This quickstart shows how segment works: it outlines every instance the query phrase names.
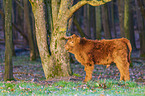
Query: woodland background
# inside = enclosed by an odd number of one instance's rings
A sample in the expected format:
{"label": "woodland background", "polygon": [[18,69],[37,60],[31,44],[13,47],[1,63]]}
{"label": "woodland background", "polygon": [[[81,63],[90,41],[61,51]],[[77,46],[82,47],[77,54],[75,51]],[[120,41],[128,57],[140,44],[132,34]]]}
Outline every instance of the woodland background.
{"label": "woodland background", "polygon": [[[89,39],[108,39],[119,38],[123,37],[128,38],[131,42],[133,50],[132,55],[132,61],[136,62],[140,62],[144,65],[145,49],[145,0],[113,0],[107,3],[95,6],[95,7],[88,4],[83,6],[77,10],[75,10],[73,15],[68,18],[70,19],[65,19],[65,13],[66,9],[70,9],[81,0],[43,0],[4,0],[6,1],[0,0],[0,43],[1,59],[3,60],[1,64],[2,69],[5,63],[5,72],[4,79],[9,80],[14,79],[13,75],[13,71],[17,70],[13,65],[12,61],[14,61],[15,56],[19,56],[26,52],[27,54],[28,60],[37,62],[38,58],[41,58],[42,65],[46,79],[50,77],[71,76],[67,74],[72,74],[69,61],[74,62],[75,60],[73,56],[65,53],[66,52],[62,50],[65,48],[60,46],[65,44],[65,42],[54,38],[59,38],[65,34],[68,36],[72,34],[77,34],[81,36],[81,37],[85,37]],[[139,75],[144,81],[145,77],[142,76],[144,72],[143,69]],[[64,60],[64,62],[60,61],[62,56],[66,57],[62,61]],[[57,13],[53,10],[56,10],[59,9],[59,13]],[[68,66],[63,69],[64,65]],[[5,51],[5,55],[2,55],[3,53]],[[65,4],[69,4],[66,6],[65,8]],[[6,27],[10,25],[10,28]],[[64,27],[65,24],[68,27]],[[60,52],[64,53],[66,54],[61,54]],[[141,70],[140,68],[135,70]],[[78,69],[76,73],[79,73]],[[39,39],[36,38],[36,34],[37,36]],[[59,34],[61,35],[54,35]]]}

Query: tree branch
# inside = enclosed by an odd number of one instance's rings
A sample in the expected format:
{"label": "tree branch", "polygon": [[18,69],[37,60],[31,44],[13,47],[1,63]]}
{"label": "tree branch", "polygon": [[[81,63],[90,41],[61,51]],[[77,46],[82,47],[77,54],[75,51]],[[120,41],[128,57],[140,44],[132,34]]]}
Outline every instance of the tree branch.
{"label": "tree branch", "polygon": [[15,0],[15,1],[20,8],[24,10],[24,7],[23,6],[19,1]]}
{"label": "tree branch", "polygon": [[73,14],[75,12],[80,8],[86,4],[87,4],[87,1],[79,1],[79,2],[70,8],[69,12],[66,13],[69,13],[68,16],[69,19]]}
{"label": "tree branch", "polygon": [[73,21],[75,25],[76,26],[79,33],[80,33],[81,37],[85,37],[85,36],[82,29],[77,20],[75,16],[74,15],[74,20]]}
{"label": "tree branch", "polygon": [[70,18],[73,14],[75,12],[80,8],[86,4],[88,4],[92,6],[99,6],[111,1],[112,0],[103,0],[99,1],[95,0],[91,1],[85,1],[87,0],[83,1],[80,1],[76,4],[70,8],[69,12],[67,12],[68,14],[68,18]]}
{"label": "tree branch", "polygon": [[25,39],[28,43],[29,42],[28,37],[23,33],[25,32],[22,32],[13,22],[12,24],[13,28],[17,30]]}

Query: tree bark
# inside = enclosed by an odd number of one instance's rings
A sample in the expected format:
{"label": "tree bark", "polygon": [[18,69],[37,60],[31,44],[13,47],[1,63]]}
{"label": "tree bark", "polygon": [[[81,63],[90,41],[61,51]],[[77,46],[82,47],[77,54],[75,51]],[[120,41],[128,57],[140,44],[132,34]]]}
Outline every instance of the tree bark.
{"label": "tree bark", "polygon": [[137,23],[138,27],[140,34],[139,33],[140,37],[140,55],[141,57],[145,57],[145,26],[144,28],[145,24],[144,20],[145,20],[143,16],[142,10],[144,9],[139,8],[144,6],[140,5],[139,1],[140,3],[140,0],[135,0],[136,6],[137,17],[137,21],[138,25]]}
{"label": "tree bark", "polygon": [[144,4],[145,2],[141,0],[137,0],[137,2],[140,8],[140,10],[144,19],[145,19],[145,7],[144,9],[145,5]]}
{"label": "tree bark", "polygon": [[50,36],[51,38],[51,33],[53,30],[53,24],[52,20],[53,22],[52,13],[51,2],[53,1],[50,0],[46,0],[44,1],[46,6],[47,11],[46,9],[47,13],[46,11],[47,17],[46,15],[47,23],[48,27],[47,25],[48,28],[47,31],[48,29],[49,39],[51,39]]}
{"label": "tree bark", "polygon": [[101,33],[102,29],[101,22],[101,7],[99,6],[97,7],[95,7],[95,11],[96,17],[95,15],[96,19],[96,35],[97,39],[101,39]]}
{"label": "tree bark", "polygon": [[47,38],[47,34],[45,19],[44,10],[43,5],[44,7],[44,2],[42,0],[37,2],[36,1],[34,2],[33,0],[33,2],[30,0],[29,1],[31,2],[33,14],[34,14],[35,21],[36,35],[37,43],[39,51],[40,57],[41,57],[41,61],[44,72],[46,79],[50,78],[48,77],[53,77],[53,63],[51,63],[49,62],[54,60],[50,58],[50,56],[48,48]]}
{"label": "tree bark", "polygon": [[39,53],[37,43],[36,36],[35,23],[35,19],[33,13],[31,14],[32,18],[32,22],[33,34],[34,40],[35,50],[36,58],[39,57]]}
{"label": "tree bark", "polygon": [[96,16],[95,11],[95,7],[90,7],[90,12],[91,12],[90,16],[91,14],[90,19],[90,28],[93,29],[92,32],[91,36],[92,38],[91,39],[95,40],[96,38],[96,19],[95,14]]}
{"label": "tree bark", "polygon": [[84,33],[87,35],[88,39],[91,39],[91,35],[90,24],[90,5],[85,5],[84,8]]}
{"label": "tree bark", "polygon": [[[17,39],[16,36],[16,31],[15,33],[13,26],[12,28],[12,35],[13,33],[12,40],[12,56],[16,56],[15,49],[15,45],[13,41],[14,41],[14,38]],[[14,9],[12,7],[12,22],[14,23],[15,18],[13,17],[15,17],[14,14]]]}
{"label": "tree bark", "polygon": [[129,21],[130,16],[129,5],[130,0],[125,0],[124,13],[124,27],[125,37],[128,39],[130,39],[130,33],[129,35],[130,29],[129,30],[130,26],[129,28],[130,24],[129,26],[130,22],[129,24],[130,20]]}
{"label": "tree bark", "polygon": [[110,26],[109,25],[109,21],[108,12],[108,8],[107,4],[103,4],[105,5],[102,5],[102,16],[103,20],[102,18],[103,25],[104,33],[106,39],[111,39],[112,38],[111,33]]}
{"label": "tree bark", "polygon": [[30,17],[28,16],[30,16],[29,12],[30,14],[28,4],[28,0],[24,0],[24,29],[26,32],[24,33],[28,33],[28,37],[30,50],[30,59],[31,61],[36,60],[35,48],[33,36],[32,29],[31,31]]}
{"label": "tree bark", "polygon": [[112,21],[111,19],[112,23],[111,21],[112,25],[111,23],[112,27],[112,30],[114,34],[114,38],[118,37],[117,36],[115,25],[115,19],[114,21],[115,18],[114,13],[115,15],[114,10],[115,10],[114,7],[115,0],[113,0],[111,3],[111,17]]}
{"label": "tree bark", "polygon": [[120,29],[121,37],[125,37],[124,26],[124,0],[118,0],[118,9],[119,17],[119,21]]}
{"label": "tree bark", "polygon": [[5,0],[4,2],[5,16],[5,68],[4,79],[5,81],[10,80],[14,80],[13,74],[13,70],[12,55],[12,19],[11,21],[12,17],[12,0]]}
{"label": "tree bark", "polygon": [[54,58],[56,62],[54,63],[55,69],[54,68],[55,72],[54,74],[56,78],[58,75],[59,77],[62,76],[70,76],[72,73],[71,68],[70,70],[69,55],[67,51],[66,51],[64,47],[65,43],[65,41],[61,40],[61,36],[62,37],[66,35],[66,33],[68,26],[67,27],[68,23],[68,18],[64,15],[67,13],[65,13],[71,5],[71,1],[61,0],[61,1],[60,5],[57,5],[59,7],[59,11],[58,12],[55,8],[56,6],[55,7],[56,3],[55,5],[56,2],[52,2],[51,4],[52,8],[52,13],[58,14],[58,16],[53,14],[53,23],[54,29],[51,35],[50,49],[51,53],[51,57],[53,57]]}
{"label": "tree bark", "polygon": [[133,50],[136,50],[135,38],[134,27],[134,16],[133,12],[134,14],[132,7],[133,9],[134,4],[133,6],[134,2],[134,1],[131,0],[129,4],[129,12],[130,10],[129,14],[130,12],[129,23],[129,30],[130,28],[129,32],[130,36],[130,40],[132,47]]}
{"label": "tree bark", "polygon": [[131,44],[134,51],[136,49],[135,40],[134,29],[133,20],[133,16],[132,9],[129,8],[131,8],[130,5],[131,1],[129,0],[125,0],[125,4],[124,13],[124,25],[125,37],[131,41]]}

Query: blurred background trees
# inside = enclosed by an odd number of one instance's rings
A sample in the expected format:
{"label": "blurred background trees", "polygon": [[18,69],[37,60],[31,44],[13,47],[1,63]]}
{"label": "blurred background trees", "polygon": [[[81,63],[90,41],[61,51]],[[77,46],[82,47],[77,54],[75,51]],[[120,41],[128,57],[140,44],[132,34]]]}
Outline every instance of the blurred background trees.
{"label": "blurred background trees", "polygon": [[[47,68],[46,73],[50,73],[53,71],[59,73],[63,72],[61,73],[65,76],[71,73],[69,65],[68,66],[69,60],[68,53],[64,49],[63,45],[65,44],[65,41],[60,40],[60,37],[66,35],[77,34],[83,37],[90,39],[110,39],[123,37],[128,38],[131,42],[134,51],[139,51],[141,57],[145,57],[145,0],[113,0],[103,5],[94,7],[88,4],[81,7],[75,12],[75,10],[68,18],[66,12],[71,9],[71,7],[78,3],[78,2],[82,0],[26,0],[12,0],[12,6],[11,13],[12,15],[8,18],[12,17],[10,23],[11,21],[11,31],[7,31],[9,27],[4,27],[6,26],[5,22],[8,23],[5,18],[7,12],[4,11],[5,7],[5,0],[0,0],[0,44],[7,44],[5,40],[7,37],[7,32],[11,32],[13,32],[12,37],[11,47],[13,56],[16,55],[17,57],[16,50],[26,51],[24,50],[30,51],[30,60],[36,60],[40,54],[42,63],[46,62],[42,67]],[[65,66],[64,70],[59,69],[59,63]],[[48,69],[45,65],[50,64]],[[53,70],[49,70],[49,68],[55,68]],[[61,62],[62,57],[66,57],[62,60]],[[6,54],[11,53],[10,51]],[[55,74],[54,72],[50,75]],[[65,71],[67,69],[68,73]],[[7,51],[6,49],[5,47],[5,51]],[[39,48],[39,53],[38,51]]]}

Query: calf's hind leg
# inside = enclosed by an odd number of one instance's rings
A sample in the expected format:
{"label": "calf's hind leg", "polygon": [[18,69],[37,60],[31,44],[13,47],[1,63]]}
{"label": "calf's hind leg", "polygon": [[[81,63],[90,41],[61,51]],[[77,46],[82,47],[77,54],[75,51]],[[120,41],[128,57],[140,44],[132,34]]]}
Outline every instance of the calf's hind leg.
{"label": "calf's hind leg", "polygon": [[120,80],[122,80],[126,81],[130,80],[129,71],[129,64],[127,60],[124,61],[118,60],[114,63],[116,63],[116,65],[120,72]]}

